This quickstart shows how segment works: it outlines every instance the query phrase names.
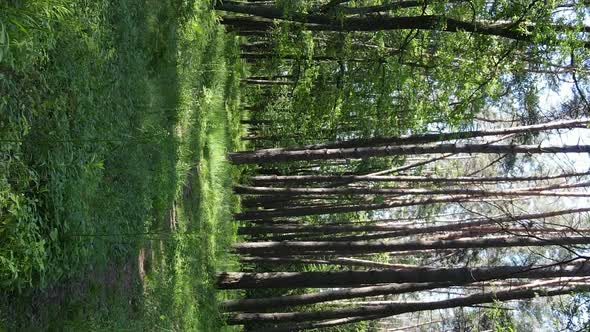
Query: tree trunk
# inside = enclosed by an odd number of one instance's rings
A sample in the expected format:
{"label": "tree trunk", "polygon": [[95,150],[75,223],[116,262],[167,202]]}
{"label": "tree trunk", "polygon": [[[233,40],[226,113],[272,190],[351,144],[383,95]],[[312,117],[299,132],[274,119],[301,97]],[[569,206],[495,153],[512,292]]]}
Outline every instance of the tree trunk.
{"label": "tree trunk", "polygon": [[432,133],[408,135],[393,137],[380,137],[364,139],[355,139],[332,143],[319,144],[288,148],[284,148],[261,150],[256,152],[262,152],[266,151],[273,152],[295,150],[337,149],[359,147],[373,147],[387,145],[413,145],[438,142],[479,137],[496,136],[502,136],[512,134],[534,133],[542,131],[558,129],[586,128],[589,123],[589,119],[582,119],[556,121],[533,125],[511,127],[486,130],[479,130],[442,133]]}
{"label": "tree trunk", "polygon": [[[342,318],[367,316],[374,317],[386,317],[406,313],[468,306],[477,304],[490,303],[498,301],[505,301],[527,299],[534,298],[540,296],[553,296],[588,291],[590,286],[585,285],[581,286],[565,287],[545,289],[506,290],[502,291],[477,294],[440,301],[405,303],[398,303],[389,305],[360,307],[356,308],[325,311],[299,312],[279,313],[239,313],[228,319],[228,324],[242,324],[246,322],[296,322]],[[303,326],[299,326],[297,331],[301,330]]]}
{"label": "tree trunk", "polygon": [[447,196],[419,199],[391,200],[385,203],[373,204],[343,205],[337,205],[313,207],[287,207],[279,209],[250,211],[234,214],[234,220],[251,220],[270,219],[280,217],[291,217],[315,215],[369,211],[399,207],[416,206],[444,203],[455,203],[468,202],[478,198],[471,196],[464,195],[464,196],[457,195],[455,196]]}
{"label": "tree trunk", "polygon": [[240,261],[244,263],[283,264],[317,264],[343,266],[366,267],[379,269],[398,268],[405,268],[416,267],[415,265],[393,264],[377,262],[373,261],[350,258],[317,259],[290,258],[276,257],[241,256]]}
{"label": "tree trunk", "polygon": [[485,189],[457,188],[428,189],[424,188],[382,188],[360,187],[334,188],[315,188],[287,187],[283,188],[275,187],[255,187],[239,185],[234,187],[234,192],[238,194],[261,195],[297,196],[306,195],[426,195],[430,196],[435,195],[461,195],[482,197],[495,196],[538,196],[561,197],[588,197],[590,193],[584,192],[573,192],[551,191],[551,189],[581,188],[590,186],[590,182],[581,182],[579,183],[547,186],[541,187],[527,187],[502,190]]}
{"label": "tree trunk", "polygon": [[337,252],[342,254],[355,253],[369,254],[386,252],[407,251],[415,251],[433,249],[455,249],[478,248],[498,248],[557,245],[564,246],[590,243],[590,236],[575,236],[551,237],[540,239],[532,237],[514,237],[507,237],[473,238],[450,240],[421,240],[401,241],[393,240],[371,241],[294,241],[238,243],[232,246],[237,253],[243,254],[279,256],[290,255],[316,255],[326,252]]}
{"label": "tree trunk", "polygon": [[414,145],[387,146],[332,149],[304,150],[278,151],[275,152],[271,151],[257,152],[259,151],[229,153],[229,159],[234,164],[248,164],[278,162],[306,161],[317,160],[346,159],[367,159],[373,157],[406,155],[419,154],[458,153],[507,154],[532,154],[555,153],[590,153],[590,145],[554,145],[548,146],[500,144],[495,145],[483,144],[458,144]]}
{"label": "tree trunk", "polygon": [[288,233],[326,233],[392,231],[388,236],[402,236],[459,230],[480,226],[546,218],[571,214],[578,213],[590,212],[590,208],[581,208],[577,209],[569,209],[540,213],[500,217],[491,217],[479,218],[473,221],[465,222],[459,221],[455,223],[449,224],[429,226],[430,225],[409,226],[391,225],[358,225],[353,223],[338,225],[276,225],[243,227],[239,228],[238,234],[243,235],[249,234]]}
{"label": "tree trunk", "polygon": [[[425,6],[430,3],[434,1],[411,0],[403,0],[401,1],[394,1],[381,5],[370,6],[356,7],[345,7],[339,8],[343,13],[357,15],[365,15],[369,14],[389,11],[406,8],[421,7]],[[461,2],[465,2],[465,0],[447,0],[446,3]]]}
{"label": "tree trunk", "polygon": [[232,31],[233,30],[237,32],[242,31],[255,31],[260,33],[264,35],[270,32],[274,26],[274,24],[272,21],[255,17],[233,16],[226,16],[221,17],[220,23],[226,26],[230,26]]}
{"label": "tree trunk", "polygon": [[466,283],[496,279],[519,278],[543,278],[585,276],[590,276],[590,265],[583,263],[578,264],[551,266],[505,266],[470,268],[431,268],[397,269],[370,271],[301,272],[285,272],[251,273],[228,272],[217,274],[217,286],[221,289],[281,288],[319,288],[342,287],[365,285],[373,285],[385,283],[418,283],[441,282]]}
{"label": "tree trunk", "polygon": [[245,78],[240,80],[242,83],[258,85],[294,85],[296,81],[278,80],[259,79],[255,79]]}
{"label": "tree trunk", "polygon": [[[231,1],[216,2],[215,8],[223,11],[253,15],[269,19],[277,19],[305,23],[303,28],[324,31],[372,31],[395,30],[440,30],[450,32],[468,32],[505,38],[519,41],[534,42],[534,35],[527,30],[535,28],[525,23],[515,24],[518,22],[491,23],[472,21],[463,21],[447,17],[443,15],[403,16],[394,16],[382,15],[362,17],[343,17],[333,18],[329,15],[315,14],[290,13],[286,15],[283,9],[272,6],[257,6]],[[553,25],[554,28],[563,32],[568,31],[577,31],[576,27],[559,25]],[[590,28],[584,27],[583,30],[587,32]],[[588,48],[588,43],[583,44]]]}
{"label": "tree trunk", "polygon": [[348,324],[354,323],[362,321],[378,319],[384,317],[375,315],[376,316],[361,316],[330,320],[300,324],[282,324],[278,326],[258,329],[257,332],[289,332],[300,331],[308,329],[318,329]]}
{"label": "tree trunk", "polygon": [[222,305],[225,311],[263,310],[281,307],[307,305],[339,300],[359,298],[374,296],[401,294],[435,289],[438,288],[444,288],[455,285],[453,282],[436,282],[434,283],[421,283],[393,284],[389,285],[342,289],[325,291],[313,293],[265,298],[234,300],[225,301]]}
{"label": "tree trunk", "polygon": [[580,173],[571,173],[542,176],[500,176],[478,177],[469,176],[447,177],[419,176],[383,176],[361,175],[298,175],[291,176],[271,175],[261,175],[251,177],[251,181],[257,184],[271,184],[282,183],[299,184],[346,181],[349,182],[396,182],[441,183],[445,184],[452,183],[482,183],[515,182],[540,181],[572,177],[576,177],[590,175],[589,171]]}
{"label": "tree trunk", "polygon": [[[242,59],[251,60],[268,60],[272,59],[295,60],[307,60],[308,58],[301,56],[290,54],[282,54],[270,52],[243,52],[239,54]],[[366,63],[375,62],[379,62],[379,60],[371,59],[347,58],[339,58],[332,56],[313,55],[310,60],[317,61],[350,62]]]}

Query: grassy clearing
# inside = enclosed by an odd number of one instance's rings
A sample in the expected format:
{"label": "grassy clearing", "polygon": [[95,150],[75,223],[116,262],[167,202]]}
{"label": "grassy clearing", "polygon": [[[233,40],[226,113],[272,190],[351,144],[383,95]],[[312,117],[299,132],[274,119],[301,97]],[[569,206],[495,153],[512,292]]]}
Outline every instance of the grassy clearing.
{"label": "grassy clearing", "polygon": [[8,330],[149,330],[154,329],[212,331],[222,330],[212,284],[213,272],[231,260],[221,254],[235,233],[228,214],[237,205],[228,191],[234,171],[225,164],[224,155],[236,140],[239,123],[233,114],[238,101],[236,73],[241,72],[232,41],[227,39],[217,25],[213,14],[204,2],[140,0],[108,1],[86,1],[36,0],[24,5],[10,1],[0,5],[0,30],[11,37],[10,49],[5,48],[6,39],[0,39],[0,219],[0,326]]}
{"label": "grassy clearing", "polygon": [[[153,316],[159,316],[158,327],[171,330],[220,331],[224,328],[216,306],[217,299],[212,277],[216,270],[229,268],[236,263],[222,254],[235,237],[235,225],[231,221],[231,211],[235,211],[237,204],[228,190],[232,185],[232,170],[225,161],[226,150],[235,144],[240,120],[233,116],[237,107],[238,79],[230,75],[243,71],[236,58],[225,59],[224,54],[235,54],[232,43],[226,43],[224,34],[215,27],[203,29],[202,22],[213,23],[213,17],[206,19],[201,17],[189,22],[181,32],[183,43],[179,45],[180,52],[185,55],[180,64],[180,120],[176,130],[179,140],[180,156],[177,171],[183,181],[176,192],[174,209],[167,221],[169,227],[175,230],[173,238],[169,241],[152,241],[154,278],[148,277],[147,287],[150,299],[157,300],[150,306]],[[209,11],[201,15],[211,15]]]}

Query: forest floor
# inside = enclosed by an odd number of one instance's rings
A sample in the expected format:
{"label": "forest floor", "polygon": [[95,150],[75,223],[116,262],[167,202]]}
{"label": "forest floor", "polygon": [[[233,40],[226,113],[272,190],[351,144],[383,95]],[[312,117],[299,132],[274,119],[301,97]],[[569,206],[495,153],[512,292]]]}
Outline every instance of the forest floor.
{"label": "forest floor", "polygon": [[119,330],[132,331],[225,331],[216,303],[228,294],[218,294],[213,287],[215,270],[231,269],[236,262],[224,252],[236,235],[230,214],[239,207],[231,192],[232,179],[239,174],[225,162],[225,153],[238,145],[240,120],[237,114],[239,78],[244,69],[238,60],[236,41],[226,36],[205,1],[109,0],[67,0],[66,10],[50,18],[51,31],[36,38],[33,30],[0,66],[0,234],[5,240],[0,247],[0,331],[44,330],[55,331]]}

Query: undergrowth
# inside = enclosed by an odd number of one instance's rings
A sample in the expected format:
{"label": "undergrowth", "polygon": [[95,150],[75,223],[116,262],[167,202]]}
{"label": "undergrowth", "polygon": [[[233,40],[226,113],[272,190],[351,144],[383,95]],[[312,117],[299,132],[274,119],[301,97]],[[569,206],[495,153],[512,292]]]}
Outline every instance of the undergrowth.
{"label": "undergrowth", "polygon": [[147,324],[180,329],[221,328],[221,320],[202,319],[203,315],[218,317],[212,283],[213,273],[226,258],[219,258],[225,246],[233,239],[233,227],[229,222],[231,211],[236,205],[228,190],[233,170],[223,160],[236,135],[237,84],[242,66],[237,62],[234,41],[224,35],[207,3],[200,1],[108,0],[9,0],[0,3],[0,299],[0,324],[11,330],[32,329],[144,329]]}

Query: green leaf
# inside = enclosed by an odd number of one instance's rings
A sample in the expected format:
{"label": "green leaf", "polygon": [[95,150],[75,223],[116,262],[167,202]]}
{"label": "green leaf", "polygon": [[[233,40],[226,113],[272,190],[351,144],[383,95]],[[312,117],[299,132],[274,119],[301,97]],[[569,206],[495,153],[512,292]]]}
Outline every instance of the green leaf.
{"label": "green leaf", "polygon": [[57,241],[58,232],[56,228],[54,228],[50,233],[50,239],[53,241]]}

